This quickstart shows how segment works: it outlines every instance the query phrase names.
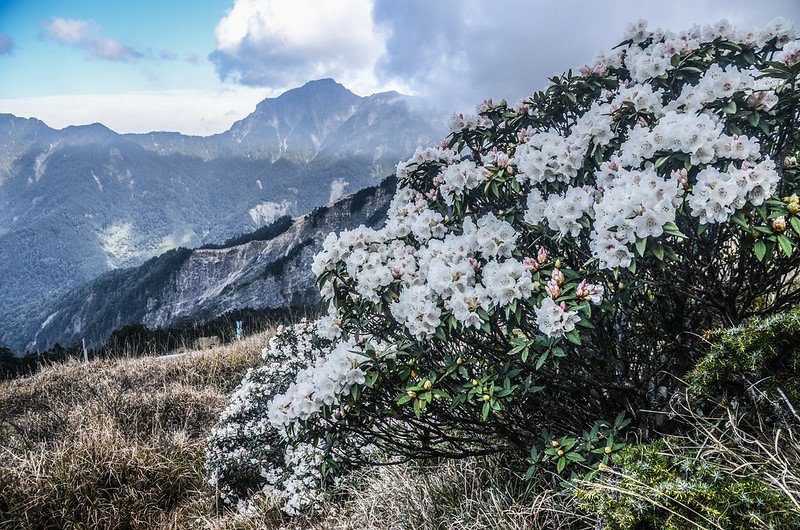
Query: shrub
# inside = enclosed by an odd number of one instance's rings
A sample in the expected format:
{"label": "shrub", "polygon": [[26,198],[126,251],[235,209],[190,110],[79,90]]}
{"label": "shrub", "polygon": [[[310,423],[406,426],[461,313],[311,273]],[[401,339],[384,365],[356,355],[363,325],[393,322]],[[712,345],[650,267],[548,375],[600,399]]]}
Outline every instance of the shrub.
{"label": "shrub", "polygon": [[574,491],[583,510],[597,514],[609,529],[655,528],[664,529],[705,528],[744,529],[748,528],[791,529],[800,527],[800,447],[795,426],[772,427],[765,423],[752,422],[740,408],[718,407],[715,415],[700,415],[695,412],[695,401],[688,391],[682,400],[676,400],[671,412],[681,425],[682,435],[624,448],[617,455],[616,461],[603,469],[596,481],[580,483]]}
{"label": "shrub", "polygon": [[708,353],[688,375],[688,381],[695,392],[701,397],[751,408],[753,412],[786,422],[800,423],[800,417],[792,404],[800,402],[800,306],[787,312],[767,318],[755,318],[735,328],[716,331],[709,336],[713,343]]}
{"label": "shrub", "polygon": [[258,491],[274,502],[282,501],[288,512],[296,513],[301,506],[307,507],[318,505],[321,498],[317,490],[307,486],[319,484],[319,471],[316,461],[309,467],[306,460],[315,456],[314,447],[308,444],[289,444],[284,433],[273,428],[265,413],[271,400],[288,389],[301,371],[311,366],[328,351],[331,341],[317,333],[317,324],[304,320],[292,326],[279,326],[262,354],[263,365],[249,370],[232,395],[228,406],[220,416],[220,424],[211,432],[206,451],[206,467],[210,475],[210,485],[216,489],[218,500],[224,505],[237,507],[243,512],[248,506],[247,500]]}
{"label": "shrub", "polygon": [[732,475],[717,463],[685,453],[673,445],[675,441],[661,440],[649,444],[630,446],[624,449],[619,471],[611,471],[601,474],[602,480],[587,484],[586,489],[578,490],[578,498],[583,501],[582,508],[599,514],[608,530],[628,530],[646,528],[669,530],[681,530],[691,528],[723,528],[727,530],[745,530],[757,528],[791,529],[800,526],[800,515],[788,501],[757,478],[741,478]]}
{"label": "shrub", "polygon": [[[617,451],[618,434],[604,418],[627,410],[646,433],[652,419],[638,411],[663,407],[676,384],[704,353],[703,331],[788,307],[800,300],[794,277],[800,258],[795,250],[800,234],[797,162],[800,41],[786,23],[777,20],[763,29],[744,33],[723,23],[674,35],[634,23],[617,51],[580,70],[552,78],[548,87],[513,106],[485,101],[474,116],[454,116],[451,134],[441,146],[419,150],[410,160],[398,165],[398,188],[383,230],[361,228],[328,237],[312,265],[330,311],[323,323],[335,338],[329,352],[259,411],[292,447],[305,443],[321,451],[320,476],[329,480],[343,466],[371,461],[373,453],[404,459],[466,456],[532,448],[532,460],[571,475],[597,469],[603,457],[592,457],[597,449]],[[578,441],[581,432],[593,423],[597,429]],[[569,451],[552,445],[569,440]]]}

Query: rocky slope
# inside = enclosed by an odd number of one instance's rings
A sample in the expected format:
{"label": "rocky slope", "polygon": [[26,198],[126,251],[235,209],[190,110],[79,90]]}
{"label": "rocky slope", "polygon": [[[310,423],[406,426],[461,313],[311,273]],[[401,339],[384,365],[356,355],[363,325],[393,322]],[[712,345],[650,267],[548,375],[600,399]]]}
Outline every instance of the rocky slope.
{"label": "rocky slope", "polygon": [[318,300],[319,295],[311,269],[312,258],[328,233],[362,225],[381,227],[395,187],[395,180],[392,176],[376,186],[362,190],[293,220],[285,216],[256,233],[238,238],[226,244],[191,250],[183,248],[170,251],[137,267],[111,271],[66,293],[52,303],[28,308],[24,320],[29,324],[11,333],[2,338],[17,351],[45,350],[57,343],[68,345],[85,338],[88,345],[98,345],[108,338],[112,331],[127,324],[142,323],[151,328],[172,326],[189,320],[206,321],[232,310],[246,308],[271,308],[312,303]]}

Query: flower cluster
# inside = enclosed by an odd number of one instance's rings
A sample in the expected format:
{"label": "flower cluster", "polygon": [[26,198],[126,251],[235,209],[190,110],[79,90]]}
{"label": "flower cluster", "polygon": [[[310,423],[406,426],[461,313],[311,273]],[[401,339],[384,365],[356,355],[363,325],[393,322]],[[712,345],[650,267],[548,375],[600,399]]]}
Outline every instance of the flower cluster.
{"label": "flower cluster", "polygon": [[298,372],[294,381],[285,392],[274,397],[268,407],[268,417],[272,426],[283,433],[286,426],[299,421],[306,421],[319,413],[323,407],[336,404],[341,396],[347,396],[353,385],[364,383],[366,374],[360,367],[368,358],[359,353],[355,342],[351,340],[336,345],[331,352],[316,359],[314,364]]}
{"label": "flower cluster", "polygon": [[566,305],[558,304],[551,298],[545,298],[541,306],[535,309],[537,327],[548,337],[561,337],[565,334],[575,329],[575,326],[579,320],[577,312],[573,311],[566,311]]}
{"label": "flower cluster", "polygon": [[247,500],[255,493],[263,495],[290,513],[315,506],[321,498],[318,450],[305,444],[293,444],[282,430],[276,430],[269,420],[269,404],[290,386],[300,372],[312,364],[329,350],[331,342],[325,338],[326,330],[317,322],[302,321],[294,326],[280,326],[262,353],[263,365],[248,371],[241,383],[233,393],[228,406],[220,415],[220,424],[211,432],[206,451],[210,485],[215,488],[222,502],[226,505],[246,510]]}
{"label": "flower cluster", "polygon": [[758,207],[774,192],[777,182],[777,171],[774,163],[771,159],[767,159],[750,168],[744,162],[740,168],[732,165],[725,171],[720,171],[712,166],[698,173],[694,191],[688,202],[693,215],[699,217],[702,223],[720,223],[726,221],[734,211],[741,209],[747,202]]}

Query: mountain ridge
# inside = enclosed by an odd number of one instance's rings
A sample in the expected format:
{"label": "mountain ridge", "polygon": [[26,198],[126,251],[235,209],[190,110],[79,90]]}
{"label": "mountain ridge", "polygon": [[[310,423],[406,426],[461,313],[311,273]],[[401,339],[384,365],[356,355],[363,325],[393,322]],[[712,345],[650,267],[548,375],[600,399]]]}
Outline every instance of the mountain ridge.
{"label": "mountain ridge", "polygon": [[361,224],[372,227],[381,227],[396,185],[395,177],[388,177],[379,185],[363,189],[294,219],[284,216],[254,233],[242,235],[222,245],[208,245],[195,249],[179,248],[170,250],[136,267],[112,270],[70,290],[49,302],[26,308],[26,327],[4,337],[4,341],[18,351],[44,351],[58,343],[66,347],[85,338],[87,346],[99,346],[117,329],[130,324],[142,324],[152,329],[170,327],[189,320],[202,323],[234,310],[275,308],[311,304],[320,300],[311,266],[312,258],[329,232],[354,228]]}
{"label": "mountain ridge", "polygon": [[[39,119],[0,115],[0,290],[0,341],[21,325],[20,307],[49,299],[110,269],[133,266],[173,248],[202,246],[254,230],[283,215],[298,216],[326,203],[335,195],[371,186],[393,171],[396,163],[441,133],[425,114],[415,110],[408,96],[385,95],[357,96],[333,80],[324,80],[293,89],[288,97],[266,98],[252,114],[236,123],[250,131],[237,143],[231,130],[212,136],[189,136],[178,133],[119,134],[99,123],[54,129]],[[316,101],[316,106],[292,103]]]}

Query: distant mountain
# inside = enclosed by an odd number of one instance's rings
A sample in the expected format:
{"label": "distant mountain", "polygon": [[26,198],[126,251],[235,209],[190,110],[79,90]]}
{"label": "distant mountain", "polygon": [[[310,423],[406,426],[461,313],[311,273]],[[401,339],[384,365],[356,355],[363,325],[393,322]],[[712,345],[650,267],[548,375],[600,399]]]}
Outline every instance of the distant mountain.
{"label": "distant mountain", "polygon": [[423,113],[415,111],[412,99],[392,92],[359,97],[331,79],[312,82],[260,103],[254,112],[221,134],[203,137],[164,132],[120,135],[99,124],[53,129],[38,120],[0,114],[0,343],[26,322],[20,322],[28,304],[38,304],[109,270],[136,265],[176,247],[195,247],[252,231],[283,215],[300,215],[341,195],[377,183],[381,176],[392,173],[395,164],[420,145],[429,143],[440,134]]}
{"label": "distant mountain", "polygon": [[28,307],[19,326],[1,339],[19,352],[49,349],[56,343],[67,346],[86,338],[87,345],[99,346],[117,329],[128,324],[143,324],[151,328],[170,327],[189,321],[205,322],[230,311],[246,308],[260,309],[310,304],[320,300],[311,267],[312,260],[328,233],[364,225],[375,227],[382,226],[397,180],[391,176],[377,186],[364,189],[294,220],[286,216],[253,233],[236,238],[226,244],[194,249],[178,248],[151,259],[137,267],[110,271],[83,285],[73,288],[51,303]]}

